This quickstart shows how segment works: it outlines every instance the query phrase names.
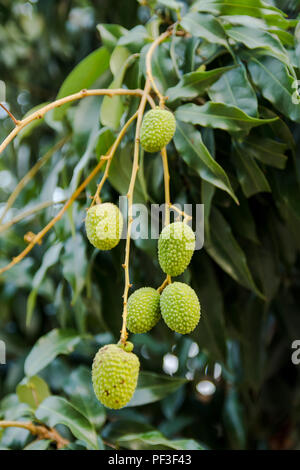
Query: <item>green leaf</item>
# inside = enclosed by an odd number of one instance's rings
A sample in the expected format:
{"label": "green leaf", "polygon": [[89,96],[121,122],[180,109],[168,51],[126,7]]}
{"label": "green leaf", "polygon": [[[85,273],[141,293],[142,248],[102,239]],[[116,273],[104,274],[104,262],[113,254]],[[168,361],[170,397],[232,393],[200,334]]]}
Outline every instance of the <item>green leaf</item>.
{"label": "green leaf", "polygon": [[23,403],[27,403],[32,409],[36,409],[42,402],[45,399],[50,396],[50,392],[49,388],[47,384],[43,379],[38,376],[31,377],[25,377],[22,382],[18,385],[16,390],[19,401]]}
{"label": "green leaf", "polygon": [[158,0],[158,3],[165,6],[170,9],[176,11],[180,11],[183,5],[184,5],[183,2],[172,0]]}
{"label": "green leaf", "polygon": [[[109,175],[108,179],[111,184],[119,193],[121,195],[127,194],[128,189],[131,176],[132,167],[133,161],[133,144],[129,144],[124,147],[118,150],[113,159],[110,168]],[[134,191],[134,203],[145,203],[145,194],[143,188],[141,184],[140,179],[137,179]]]}
{"label": "green leaf", "polygon": [[196,12],[189,12],[181,19],[180,23],[183,28],[194,36],[203,38],[209,42],[219,44],[227,47],[226,33],[223,27],[219,21],[211,15],[195,13]]}
{"label": "green leaf", "polygon": [[128,449],[141,450],[153,449],[158,450],[164,449],[179,450],[202,450],[205,448],[196,441],[192,439],[170,440],[166,439],[159,431],[150,431],[145,433],[139,434],[129,434],[122,437],[118,439],[118,443],[120,446]]}
{"label": "green leaf", "polygon": [[215,207],[211,213],[211,238],[209,242],[205,247],[207,252],[222,269],[240,284],[256,293],[259,297],[263,297],[255,284],[247,263],[245,254],[233,235],[230,226],[219,211]]}
{"label": "green leaf", "polygon": [[205,92],[207,88],[220,78],[224,73],[233,68],[231,65],[227,67],[222,67],[208,71],[197,71],[188,73],[183,76],[175,87],[171,87],[165,92],[168,97],[168,103],[172,102],[179,98],[184,99],[191,99],[201,95]]}
{"label": "green leaf", "polygon": [[234,387],[228,390],[225,400],[223,413],[227,436],[230,443],[231,448],[236,449],[246,449],[246,425],[244,409],[241,400],[237,391]]}
{"label": "green leaf", "polygon": [[[136,57],[135,53],[131,56],[129,50],[121,46],[117,46],[111,56],[110,67],[114,77],[114,79],[109,87],[111,89],[121,88],[127,68],[131,66]],[[100,111],[100,120],[103,125],[115,130],[119,127],[121,118],[124,111],[123,98],[120,96],[112,96],[114,97],[104,96]]]}
{"label": "green leaf", "polygon": [[275,108],[284,114],[292,120],[300,123],[300,114],[299,97],[296,88],[294,87],[295,81],[293,77],[289,75],[286,66],[276,59],[271,57],[259,57],[249,56],[248,67],[252,77],[252,80],[259,89],[264,97],[273,104]]}
{"label": "green leaf", "polygon": [[55,359],[60,354],[67,354],[71,353],[79,342],[81,338],[74,331],[65,329],[65,330],[54,329],[47,334],[39,338],[39,339],[27,357],[25,361],[24,369],[27,376],[33,376],[43,369]]}
{"label": "green leaf", "polygon": [[96,450],[99,448],[97,438],[97,434],[88,419],[82,414],[71,404],[65,399],[61,397],[55,397],[53,396],[46,399],[39,407],[36,412],[37,418],[52,428],[58,424],[63,424],[68,427],[76,438],[84,441],[92,449]]}
{"label": "green leaf", "polygon": [[240,109],[250,116],[257,117],[257,97],[248,79],[244,66],[240,65],[239,67],[228,71],[221,76],[208,90],[208,94],[211,100],[216,102],[220,102],[225,104],[234,106]]}
{"label": "green leaf", "polygon": [[247,48],[252,49],[263,49],[264,53],[272,56],[278,59],[282,62],[289,66],[290,62],[288,55],[285,49],[279,40],[266,31],[263,31],[259,29],[243,26],[235,26],[226,29],[227,35],[232,39],[236,41],[244,44]]}
{"label": "green leaf", "polygon": [[248,153],[247,148],[242,142],[237,142],[233,141],[233,150],[232,157],[236,167],[237,172],[237,176],[242,188],[245,195],[248,198],[257,193],[262,192],[271,192],[271,189],[267,180],[264,174],[252,156]]}
{"label": "green leaf", "polygon": [[276,119],[260,119],[251,117],[238,108],[221,103],[208,102],[201,106],[191,103],[180,106],[175,113],[177,119],[182,121],[207,127],[219,128],[231,132],[236,132],[243,131],[248,133],[252,127],[259,126],[274,121]]}
{"label": "green leaf", "polygon": [[137,26],[133,28],[122,36],[119,40],[118,43],[119,46],[129,46],[132,52],[138,52],[144,45],[152,40],[147,30],[144,26],[140,25],[137,25]]}
{"label": "green leaf", "polygon": [[73,293],[72,298],[72,304],[74,304],[85,286],[87,269],[88,264],[86,256],[85,248],[86,248],[82,235],[80,233],[76,233],[76,234],[68,239],[65,245],[65,250],[63,255],[61,258],[63,265],[63,275],[70,284],[72,288]]}
{"label": "green leaf", "polygon": [[[96,80],[99,77],[109,68],[109,52],[105,47],[101,47],[90,54],[77,65],[66,78],[61,87],[57,96],[57,99],[59,99],[77,92],[82,89],[89,88]],[[71,103],[67,103],[62,106],[54,110],[53,115],[54,119],[58,120],[62,119],[67,109]]]}
{"label": "green leaf", "polygon": [[242,148],[247,150],[247,154],[255,158],[265,164],[281,169],[285,168],[288,157],[284,154],[288,147],[287,143],[281,143],[277,141],[270,138],[250,135],[243,141],[239,143]]}
{"label": "green leaf", "polygon": [[110,52],[114,49],[117,44],[118,40],[127,33],[128,33],[128,30],[122,26],[118,24],[98,24],[97,29],[100,35],[103,44]]}
{"label": "green leaf", "polygon": [[32,289],[27,299],[26,323],[27,327],[30,323],[35,306],[39,288],[44,279],[48,269],[57,263],[59,259],[59,255],[61,251],[62,247],[62,243],[57,243],[51,246],[46,252],[43,257],[42,263],[40,267],[33,277],[32,284]]}
{"label": "green leaf", "polygon": [[98,136],[98,140],[96,146],[96,154],[99,158],[102,156],[106,155],[109,150],[113,144],[115,140],[115,136],[113,132],[108,128],[102,128],[99,133]]}
{"label": "green leaf", "polygon": [[36,440],[26,446],[23,450],[35,451],[39,451],[46,450],[50,447],[51,443],[51,440],[41,439],[43,440]]}
{"label": "green leaf", "polygon": [[192,8],[197,11],[205,12],[209,12],[215,15],[246,15],[250,17],[261,18],[265,19],[266,22],[271,25],[282,26],[288,24],[288,20],[285,20],[283,12],[275,7],[260,0],[199,0],[194,3]]}
{"label": "green leaf", "polygon": [[[215,360],[224,363],[226,360],[226,333],[224,317],[224,313],[223,296],[210,259],[203,253],[195,253],[192,265],[192,271],[195,273],[193,286],[201,300],[201,320],[198,327],[191,335],[193,339],[197,342],[200,348],[209,351],[211,357]],[[201,265],[201,277],[195,275]]]}
{"label": "green leaf", "polygon": [[265,305],[261,300],[256,297],[249,298],[244,307],[243,315],[240,316],[240,320],[239,331],[242,339],[241,344],[241,350],[244,373],[244,383],[250,385],[253,390],[257,392],[261,389],[262,382],[264,379],[265,346],[263,341],[264,333],[266,328]]}
{"label": "green leaf", "polygon": [[210,213],[212,205],[212,201],[214,196],[216,187],[209,183],[204,180],[203,179],[201,186],[201,201],[205,208],[204,213],[204,224],[205,238],[208,242],[209,241],[210,235]]}
{"label": "green leaf", "polygon": [[[237,200],[234,194],[229,180],[226,174],[222,168],[213,158],[204,144],[200,132],[195,129],[192,125],[186,124],[177,120],[176,132],[174,138],[174,142],[177,150],[186,163],[198,173],[200,177],[217,187],[229,193],[233,199],[237,202]],[[177,119],[179,119],[179,111],[176,115]]]}
{"label": "green leaf", "polygon": [[162,399],[176,390],[188,381],[184,378],[176,377],[170,377],[150,372],[141,372],[139,376],[137,388],[131,400],[127,406],[130,407],[138,406],[158,401]]}
{"label": "green leaf", "polygon": [[241,237],[246,238],[256,244],[260,244],[258,237],[254,218],[250,209],[249,203],[247,198],[243,194],[239,194],[239,206],[230,206],[226,212],[226,216],[234,232],[240,235]]}
{"label": "green leaf", "polygon": [[94,393],[91,380],[91,369],[81,366],[72,372],[63,390],[69,395],[71,402],[89,421],[98,431],[101,428],[105,422],[106,418],[106,412],[104,407],[97,399]]}

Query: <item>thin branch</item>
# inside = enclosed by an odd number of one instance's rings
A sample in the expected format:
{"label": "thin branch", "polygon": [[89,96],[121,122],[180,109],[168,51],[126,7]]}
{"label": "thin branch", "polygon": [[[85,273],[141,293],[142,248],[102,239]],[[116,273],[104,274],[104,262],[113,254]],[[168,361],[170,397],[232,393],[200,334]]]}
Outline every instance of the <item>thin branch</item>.
{"label": "thin branch", "polygon": [[18,126],[20,122],[20,121],[16,119],[10,111],[1,103],[0,104],[1,108],[2,107],[12,120],[16,126]]}
{"label": "thin branch", "polygon": [[66,203],[67,199],[62,199],[64,200],[56,201],[46,201],[39,204],[38,204],[32,208],[17,215],[9,221],[4,224],[0,225],[0,233],[1,233],[8,229],[13,225],[14,225],[24,219],[46,208],[50,207],[54,205]]}
{"label": "thin branch", "polygon": [[[30,242],[24,250],[7,265],[0,269],[0,274],[5,272],[18,263],[32,250],[34,246],[40,242],[45,235],[55,224],[63,215],[66,211],[73,203],[77,199],[80,194],[94,177],[100,170],[106,161],[108,156],[102,156],[100,160],[94,169],[84,181],[77,189],[56,216],[36,235],[32,238]],[[124,125],[119,134],[114,144],[110,153],[114,152],[124,135],[130,123],[132,122],[133,118],[130,118],[128,122]],[[144,99],[145,100],[144,107],[148,96],[149,89],[148,92],[144,94],[141,101]]]}
{"label": "thin branch", "polygon": [[154,52],[160,43],[170,36],[171,30],[162,34],[153,42],[146,55],[146,73],[147,77],[142,98],[138,110],[135,139],[133,163],[131,178],[127,195],[128,203],[128,222],[125,253],[125,260],[123,266],[125,274],[125,283],[123,297],[123,309],[122,320],[123,318],[120,340],[124,343],[126,342],[128,335],[126,327],[128,310],[127,309],[128,295],[131,285],[129,271],[130,246],[131,242],[131,230],[133,221],[132,212],[134,187],[139,166],[140,131],[142,121],[147,99],[149,95],[152,86],[159,98],[161,105],[164,98],[156,87],[152,74],[151,61]]}
{"label": "thin branch", "polygon": [[170,208],[174,209],[176,212],[182,216],[183,216],[183,221],[186,222],[190,220],[192,220],[192,216],[189,215],[177,208],[175,205],[171,204],[170,203]]}
{"label": "thin branch", "polygon": [[136,112],[125,124],[122,129],[114,143],[110,149],[108,154],[105,158],[107,163],[106,164],[105,171],[99,184],[97,188],[97,190],[93,198],[91,205],[91,208],[97,201],[97,203],[101,202],[100,197],[100,193],[105,182],[108,176],[111,163],[114,155],[122,139],[131,123],[137,118],[138,112]]}
{"label": "thin branch", "polygon": [[[36,174],[38,171],[53,155],[56,152],[71,138],[68,136],[63,138],[58,142],[52,148],[48,150],[42,158],[35,163],[35,164],[28,172],[19,182],[14,190],[9,197],[6,204],[5,208],[0,217],[0,224],[3,220],[8,211],[12,206],[18,196],[22,190],[27,184]],[[0,233],[3,229],[1,224],[0,226]]]}
{"label": "thin branch", "polygon": [[32,434],[38,437],[38,439],[48,439],[55,442],[57,449],[61,449],[69,444],[69,441],[61,436],[56,429],[52,428],[48,428],[43,425],[35,425],[34,423],[30,422],[6,421],[0,421],[0,427],[4,428],[15,427],[25,429],[29,431]]}
{"label": "thin branch", "polygon": [[0,274],[4,273],[22,260],[33,248],[37,243],[39,243],[49,230],[60,220],[63,215],[89,183],[96,175],[99,172],[105,161],[102,157],[94,169],[72,195],[70,198],[56,216],[35,236],[25,249],[7,265],[0,269]]}
{"label": "thin branch", "polygon": [[[67,103],[82,99],[83,98],[91,96],[98,96],[107,95],[111,97],[118,95],[143,96],[143,90],[139,89],[134,89],[132,90],[120,88],[122,89],[96,89],[88,90],[84,89],[78,92],[52,102],[36,111],[31,114],[22,120],[17,122],[19,123],[16,126],[6,138],[0,146],[0,154],[22,129],[35,120],[42,119],[45,114],[50,111]],[[147,96],[150,104],[152,105],[153,99]]]}
{"label": "thin branch", "polygon": [[164,177],[165,202],[165,216],[164,225],[168,225],[170,222],[170,209],[171,205],[170,198],[170,177],[168,165],[168,161],[166,148],[164,147],[161,151],[163,165]]}
{"label": "thin branch", "polygon": [[134,152],[132,172],[127,196],[128,202],[128,221],[125,254],[125,260],[123,266],[125,273],[125,283],[123,297],[123,312],[122,316],[123,320],[121,332],[121,341],[125,343],[128,336],[126,328],[127,318],[127,305],[129,288],[131,287],[129,273],[129,259],[130,253],[131,231],[133,220],[132,213],[133,199],[133,195],[136,178],[138,169],[139,161],[140,132],[141,125],[146,103],[148,93],[149,94],[151,87],[148,77],[146,80],[144,91],[137,113],[137,120],[135,138]]}
{"label": "thin branch", "polygon": [[158,45],[162,42],[172,34],[172,29],[169,29],[158,37],[152,44],[148,51],[146,58],[146,70],[147,78],[149,79],[151,86],[157,95],[159,99],[160,106],[164,108],[165,99],[166,99],[160,92],[156,85],[152,72],[152,67],[151,62],[153,54]]}

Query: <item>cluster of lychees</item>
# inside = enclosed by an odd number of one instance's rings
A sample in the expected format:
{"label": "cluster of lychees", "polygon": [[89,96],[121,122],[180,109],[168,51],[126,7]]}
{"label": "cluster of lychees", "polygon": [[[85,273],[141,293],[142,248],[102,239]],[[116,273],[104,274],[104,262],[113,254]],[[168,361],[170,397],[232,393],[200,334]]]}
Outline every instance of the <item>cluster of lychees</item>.
{"label": "cluster of lychees", "polygon": [[[137,290],[129,297],[127,307],[127,326],[129,331],[133,333],[145,333],[152,329],[162,318],[170,329],[181,334],[187,334],[195,329],[200,319],[200,303],[194,290],[186,284],[181,282],[168,283],[162,292],[151,287],[144,287]],[[120,341],[117,345],[111,344],[102,347],[97,353],[93,361],[92,377],[95,394],[104,405],[110,408],[118,409],[126,405],[130,400],[135,390],[138,378],[139,368],[139,358],[132,352],[133,344],[129,342],[124,343]],[[158,260],[163,271],[171,278],[181,275],[190,263],[195,247],[195,235],[192,229],[184,222],[176,222],[166,225],[160,235],[158,243]],[[110,250],[120,242],[123,226],[123,219],[118,207],[111,203],[93,205],[87,212],[86,223],[87,236],[92,245],[101,250]],[[157,108],[148,112],[143,119],[140,138],[141,144],[147,152],[156,152],[164,148],[174,135],[176,124],[173,114],[166,110]]]}

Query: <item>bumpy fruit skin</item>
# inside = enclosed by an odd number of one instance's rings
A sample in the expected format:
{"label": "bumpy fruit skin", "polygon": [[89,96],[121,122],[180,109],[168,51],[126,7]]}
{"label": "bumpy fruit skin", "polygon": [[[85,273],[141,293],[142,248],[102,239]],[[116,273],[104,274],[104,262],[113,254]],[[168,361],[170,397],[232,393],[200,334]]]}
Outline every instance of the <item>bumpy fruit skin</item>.
{"label": "bumpy fruit skin", "polygon": [[183,222],[175,222],[168,225],[161,232],[158,243],[158,255],[160,266],[165,273],[171,276],[177,276],[184,272],[191,260],[195,247],[195,235],[192,229],[188,225]]}
{"label": "bumpy fruit skin", "polygon": [[150,287],[144,287],[135,291],[128,299],[128,304],[127,327],[133,333],[146,333],[154,327],[161,317],[160,312],[160,294],[154,289]]}
{"label": "bumpy fruit skin", "polygon": [[108,408],[119,409],[125,406],[131,399],[136,388],[140,364],[137,356],[131,352],[127,352],[120,346],[113,344],[109,344],[99,349],[94,358],[92,370],[92,380],[95,393],[99,401]]}
{"label": "bumpy fruit skin", "polygon": [[117,206],[111,203],[104,203],[102,204],[98,204],[93,206],[88,210],[85,223],[87,236],[91,244],[95,247],[101,250],[109,250],[115,247],[119,243],[123,227],[123,218],[121,213]]}
{"label": "bumpy fruit skin", "polygon": [[141,144],[145,151],[152,153],[160,151],[163,148],[168,144],[174,135],[176,127],[176,123],[174,115],[171,112],[157,107],[158,108],[153,109],[146,113],[143,119],[140,136],[140,140]]}
{"label": "bumpy fruit skin", "polygon": [[161,294],[160,303],[162,317],[169,328],[178,333],[183,334],[187,334],[193,331],[196,327],[200,318],[200,304],[197,296],[194,290],[186,284],[179,282],[174,282],[166,287]]}

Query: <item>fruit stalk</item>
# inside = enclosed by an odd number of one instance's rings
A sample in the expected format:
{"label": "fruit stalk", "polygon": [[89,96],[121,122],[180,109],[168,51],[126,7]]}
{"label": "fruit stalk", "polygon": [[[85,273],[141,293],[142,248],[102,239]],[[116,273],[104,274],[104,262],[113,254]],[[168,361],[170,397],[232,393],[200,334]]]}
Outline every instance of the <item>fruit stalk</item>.
{"label": "fruit stalk", "polygon": [[125,345],[128,335],[126,327],[128,309],[127,311],[128,294],[131,286],[130,282],[129,269],[130,247],[131,239],[131,229],[133,221],[132,213],[133,195],[139,163],[140,134],[140,130],[147,99],[152,87],[159,98],[162,106],[164,102],[164,98],[157,88],[153,78],[152,71],[151,60],[154,52],[161,42],[168,38],[172,32],[170,29],[162,34],[153,42],[148,51],[146,57],[146,72],[147,78],[145,84],[144,90],[137,113],[138,113],[136,127],[134,152],[133,165],[129,189],[127,194],[128,204],[128,222],[126,243],[125,254],[125,258],[123,266],[125,274],[125,283],[123,295],[123,307],[122,320],[123,318],[120,341]]}

